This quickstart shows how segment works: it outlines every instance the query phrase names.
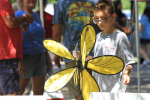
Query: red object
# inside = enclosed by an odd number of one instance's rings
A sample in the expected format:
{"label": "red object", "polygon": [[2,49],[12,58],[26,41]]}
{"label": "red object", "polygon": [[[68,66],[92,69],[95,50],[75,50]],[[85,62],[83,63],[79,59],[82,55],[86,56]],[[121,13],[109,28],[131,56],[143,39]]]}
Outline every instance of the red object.
{"label": "red object", "polygon": [[11,5],[10,0],[1,0],[0,5],[0,60],[6,59],[21,58],[23,57],[22,44],[23,39],[22,32],[20,27],[14,28],[11,29],[7,27],[3,19],[3,17],[7,16],[8,15],[13,14],[15,17],[14,11]]}
{"label": "red object", "polygon": [[130,42],[130,47],[132,47],[132,44]]}
{"label": "red object", "polygon": [[[52,38],[52,29],[53,23],[52,25],[53,16],[48,13],[44,11],[44,27],[46,32],[45,37],[46,38]],[[38,11],[37,12],[40,16],[40,12]]]}
{"label": "red object", "polygon": [[60,99],[45,99],[48,100],[65,100],[62,98],[58,98]]}

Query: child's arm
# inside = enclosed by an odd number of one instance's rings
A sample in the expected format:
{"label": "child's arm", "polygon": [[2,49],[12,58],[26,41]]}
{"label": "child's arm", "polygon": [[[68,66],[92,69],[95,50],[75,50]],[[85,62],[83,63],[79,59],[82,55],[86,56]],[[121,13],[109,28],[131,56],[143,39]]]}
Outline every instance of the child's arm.
{"label": "child's arm", "polygon": [[115,21],[113,21],[114,26],[118,29],[122,31],[128,36],[130,35],[130,28],[126,27],[122,27]]}
{"label": "child's arm", "polygon": [[[81,59],[80,51],[77,51],[77,55],[79,56],[79,59]],[[72,53],[75,59],[76,59],[76,55],[74,50]]]}
{"label": "child's arm", "polygon": [[87,56],[86,61],[92,59],[94,57],[90,56]]}
{"label": "child's arm", "polygon": [[124,72],[123,73],[124,84],[128,85],[130,82],[130,76],[129,76],[131,73],[134,66],[132,63],[131,65],[127,65]]}
{"label": "child's arm", "polygon": [[[87,56],[86,60],[92,59],[94,57],[91,56]],[[77,53],[77,54],[79,57],[79,59],[81,59],[81,55],[79,50]],[[76,58],[75,51],[73,51],[73,55],[76,60]]]}

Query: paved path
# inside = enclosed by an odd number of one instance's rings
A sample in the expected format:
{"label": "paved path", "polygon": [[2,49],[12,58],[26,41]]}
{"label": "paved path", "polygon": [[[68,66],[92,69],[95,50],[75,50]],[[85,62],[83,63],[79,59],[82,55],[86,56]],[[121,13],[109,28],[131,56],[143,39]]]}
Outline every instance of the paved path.
{"label": "paved path", "polygon": [[[144,67],[146,68],[142,68],[140,69],[141,83],[141,93],[150,93],[150,68]],[[126,92],[134,93],[138,93],[138,80],[137,75],[138,77],[137,72],[137,68],[135,64],[135,67],[132,72],[131,77],[131,81],[127,88]]]}

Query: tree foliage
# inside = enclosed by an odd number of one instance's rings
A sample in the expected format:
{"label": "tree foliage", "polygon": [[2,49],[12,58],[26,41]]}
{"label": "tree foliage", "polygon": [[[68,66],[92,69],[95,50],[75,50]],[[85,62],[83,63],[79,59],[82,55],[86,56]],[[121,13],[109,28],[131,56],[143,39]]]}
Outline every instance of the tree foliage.
{"label": "tree foliage", "polygon": [[56,4],[58,0],[48,0],[48,3]]}
{"label": "tree foliage", "polygon": [[17,1],[13,0],[9,0],[12,2],[10,3],[15,3]]}
{"label": "tree foliage", "polygon": [[[125,10],[130,10],[131,8],[131,4],[130,0],[121,0],[122,2],[122,9]],[[140,1],[142,2],[138,2],[138,8],[139,14],[143,14],[143,12],[146,6],[146,1]],[[48,0],[48,3],[56,4],[58,0]],[[10,0],[12,4],[13,3],[17,1],[14,0]],[[111,1],[115,1],[117,0],[113,0]]]}
{"label": "tree foliage", "polygon": [[[130,10],[131,8],[131,1],[129,0],[121,0],[122,4],[122,10]],[[146,1],[138,1],[138,12],[139,14],[143,14],[143,12],[146,6]],[[116,0],[111,0],[114,1],[118,1]]]}

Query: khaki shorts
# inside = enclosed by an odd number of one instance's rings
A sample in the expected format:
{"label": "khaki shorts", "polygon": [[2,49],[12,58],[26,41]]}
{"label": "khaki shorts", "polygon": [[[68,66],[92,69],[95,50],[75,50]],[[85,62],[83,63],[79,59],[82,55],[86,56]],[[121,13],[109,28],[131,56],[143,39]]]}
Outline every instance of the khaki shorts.
{"label": "khaki shorts", "polygon": [[[69,95],[72,96],[81,96],[80,87],[79,82],[78,80],[78,85],[76,87],[74,84],[74,80],[72,76],[72,79],[68,82],[67,86],[68,86]],[[65,64],[65,68],[70,68],[76,66],[76,61],[72,61],[70,62]]]}

